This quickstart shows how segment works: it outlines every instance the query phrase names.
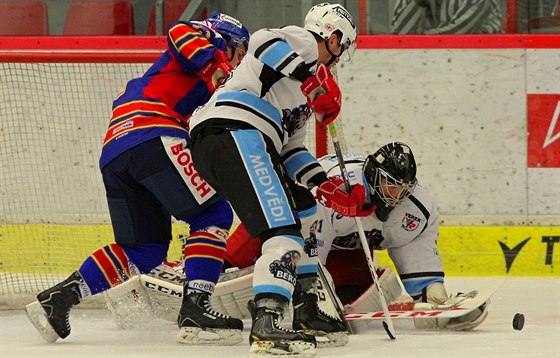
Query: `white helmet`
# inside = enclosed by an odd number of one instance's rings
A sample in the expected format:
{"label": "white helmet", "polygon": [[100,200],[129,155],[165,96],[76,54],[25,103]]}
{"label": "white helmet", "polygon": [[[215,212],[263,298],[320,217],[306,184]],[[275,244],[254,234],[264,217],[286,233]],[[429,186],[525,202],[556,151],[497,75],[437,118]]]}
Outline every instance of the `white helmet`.
{"label": "white helmet", "polygon": [[338,4],[321,3],[312,7],[305,17],[304,28],[314,33],[327,40],[334,31],[339,31],[341,35],[340,45],[343,47],[344,51],[341,57],[342,61],[349,61],[354,53],[357,34],[353,19],[349,12],[342,6]]}

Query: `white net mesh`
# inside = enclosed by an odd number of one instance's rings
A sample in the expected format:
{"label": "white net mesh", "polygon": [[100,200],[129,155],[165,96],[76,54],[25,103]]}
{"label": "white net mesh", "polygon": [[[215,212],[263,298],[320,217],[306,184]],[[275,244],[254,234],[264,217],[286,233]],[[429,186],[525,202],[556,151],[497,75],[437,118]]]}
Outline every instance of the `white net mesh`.
{"label": "white net mesh", "polygon": [[119,89],[129,79],[140,74],[147,68],[147,64],[57,63],[0,63],[0,145],[0,192],[3,199],[0,206],[0,305],[20,296],[32,295],[56,282],[79,267],[82,261],[97,247],[112,241],[112,236],[98,164],[101,144],[110,115],[112,99]]}
{"label": "white net mesh", "polygon": [[[111,112],[111,104],[118,91],[130,79],[140,75],[151,65],[146,63],[19,63],[0,62],[0,168],[0,304],[0,308],[20,306],[31,301],[38,292],[53,285],[77,269],[90,253],[113,240],[104,191],[98,167],[98,162],[102,142]],[[315,152],[315,129],[310,127],[306,143],[311,152]],[[175,240],[169,254],[179,256],[179,241]],[[182,225],[174,225],[174,237],[188,230]]]}

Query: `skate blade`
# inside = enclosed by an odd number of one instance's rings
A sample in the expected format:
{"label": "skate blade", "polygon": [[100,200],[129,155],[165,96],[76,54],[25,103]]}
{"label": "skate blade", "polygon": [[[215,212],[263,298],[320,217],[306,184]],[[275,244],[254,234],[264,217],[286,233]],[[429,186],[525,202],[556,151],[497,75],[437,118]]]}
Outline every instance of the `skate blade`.
{"label": "skate blade", "polygon": [[250,350],[250,357],[275,356],[305,357],[312,357],[316,356],[315,344],[309,342],[293,341],[287,342],[287,347],[276,347],[273,341],[256,341],[252,343]]}
{"label": "skate blade", "polygon": [[181,327],[176,341],[183,344],[190,345],[235,345],[243,341],[241,330],[229,329],[210,329],[212,328],[203,329],[195,327]]}
{"label": "skate blade", "polygon": [[321,348],[338,347],[348,344],[349,340],[348,333],[346,332],[337,332],[325,334],[321,332],[319,333],[313,333],[317,341],[317,348]]}
{"label": "skate blade", "polygon": [[33,325],[45,340],[49,343],[54,343],[59,337],[50,324],[47,319],[44,309],[38,301],[35,301],[25,306],[25,311],[28,318]]}

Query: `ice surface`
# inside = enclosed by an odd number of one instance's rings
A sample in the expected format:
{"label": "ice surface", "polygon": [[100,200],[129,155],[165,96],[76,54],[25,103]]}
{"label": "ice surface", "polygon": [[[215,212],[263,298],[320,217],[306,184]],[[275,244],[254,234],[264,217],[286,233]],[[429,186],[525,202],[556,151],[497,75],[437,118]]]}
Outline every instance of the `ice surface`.
{"label": "ice surface", "polygon": [[[560,278],[510,277],[493,298],[487,320],[475,330],[470,332],[426,331],[415,330],[410,322],[394,321],[398,339],[390,341],[379,324],[369,327],[364,334],[352,335],[348,346],[318,350],[318,357],[486,357],[528,357],[551,358],[560,357]],[[145,322],[131,330],[121,330],[117,328],[109,313],[104,310],[74,309],[71,314],[72,335],[53,344],[46,343],[27,320],[22,310],[0,312],[0,358],[23,357],[135,357],[201,357],[205,358],[218,357],[227,358],[248,357],[248,331],[251,323],[245,320],[244,343],[232,347],[187,346],[174,342],[178,330],[174,324],[161,320]],[[446,279],[449,292],[480,290],[498,278],[485,277],[477,278],[451,277]],[[515,331],[512,327],[513,315],[518,312],[524,313],[526,321],[523,331]]]}

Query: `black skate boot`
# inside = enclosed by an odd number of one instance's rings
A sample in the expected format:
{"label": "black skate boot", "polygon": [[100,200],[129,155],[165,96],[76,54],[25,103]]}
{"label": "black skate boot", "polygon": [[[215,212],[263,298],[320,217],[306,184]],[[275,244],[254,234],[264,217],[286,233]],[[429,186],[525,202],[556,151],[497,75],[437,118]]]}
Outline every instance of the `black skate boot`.
{"label": "black skate boot", "polygon": [[283,316],[283,308],[285,304],[271,298],[257,300],[257,302],[249,301],[249,310],[252,316],[252,326],[249,341],[251,346],[250,353],[257,355],[263,354],[274,355],[292,355],[315,356],[317,343],[314,336],[301,331],[293,331],[279,326],[281,320]]}
{"label": "black skate boot", "polygon": [[72,307],[78,304],[80,300],[77,288],[80,283],[83,283],[83,279],[78,272],[73,272],[67,279],[56,285],[38,294],[37,297],[38,302],[44,311],[43,313],[47,320],[50,327],[39,320],[40,311],[36,302],[26,306],[26,313],[31,321],[47,341],[54,342],[58,337],[64,339],[69,335],[71,330],[69,320],[69,314]]}
{"label": "black skate boot", "polygon": [[333,306],[331,310],[334,315],[330,315],[322,310],[319,306],[317,294],[315,292],[315,277],[298,279],[295,288],[293,298],[293,306],[294,310],[292,326],[296,330],[302,330],[308,333],[316,336],[318,348],[337,346],[342,346],[348,344],[348,335],[349,331],[345,319],[338,314]]}
{"label": "black skate boot", "polygon": [[184,294],[182,303],[178,318],[178,324],[180,331],[177,340],[179,343],[196,345],[206,344],[213,345],[232,345],[240,343],[242,339],[243,322],[239,319],[214,311],[210,305],[209,294],[201,292],[197,293]]}

